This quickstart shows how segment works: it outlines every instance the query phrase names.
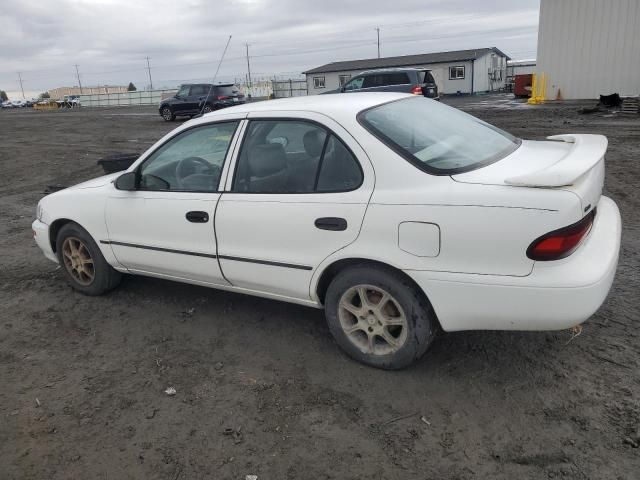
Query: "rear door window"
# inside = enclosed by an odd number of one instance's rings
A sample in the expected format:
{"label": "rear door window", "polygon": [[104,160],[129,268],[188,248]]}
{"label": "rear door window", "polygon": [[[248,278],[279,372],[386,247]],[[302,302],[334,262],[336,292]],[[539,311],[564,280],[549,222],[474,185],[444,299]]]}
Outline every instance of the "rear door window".
{"label": "rear door window", "polygon": [[383,82],[382,75],[377,74],[373,74],[371,75],[367,75],[364,77],[364,81],[362,87],[363,88],[373,88],[382,86]]}
{"label": "rear door window", "polygon": [[237,95],[239,92],[238,88],[234,86],[216,86],[215,88],[217,96],[230,96]]}
{"label": "rear door window", "polygon": [[384,85],[398,85],[409,84],[410,82],[408,75],[404,72],[398,72],[394,73],[389,73],[382,76],[382,81]]}
{"label": "rear door window", "polygon": [[363,174],[359,164],[347,147],[334,135],[318,124],[302,120],[251,120],[237,162],[232,191],[240,193],[268,193],[287,194],[325,192],[338,192],[354,190],[360,186],[363,180]]}
{"label": "rear door window", "polygon": [[195,85],[191,87],[191,95],[194,96],[200,96],[205,95],[208,93],[209,87],[205,85]]}

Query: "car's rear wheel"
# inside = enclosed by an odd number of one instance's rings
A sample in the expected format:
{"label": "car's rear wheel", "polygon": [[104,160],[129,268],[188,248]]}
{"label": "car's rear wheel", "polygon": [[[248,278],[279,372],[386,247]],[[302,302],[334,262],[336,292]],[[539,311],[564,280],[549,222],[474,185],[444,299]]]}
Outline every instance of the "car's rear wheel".
{"label": "car's rear wheel", "polygon": [[205,104],[202,110],[203,113],[209,113],[213,111],[214,109],[212,105],[207,103],[208,104]]}
{"label": "car's rear wheel", "polygon": [[63,269],[67,281],[75,290],[88,295],[100,295],[116,287],[121,282],[121,274],[112,268],[105,260],[98,246],[86,230],[74,223],[68,223],[61,228],[56,238],[56,249],[59,262]]}
{"label": "car's rear wheel", "polygon": [[353,358],[365,364],[379,368],[390,369],[398,369],[406,367],[422,356],[426,351],[436,334],[438,325],[434,312],[425,296],[406,278],[397,272],[388,269],[364,265],[350,268],[339,273],[330,284],[325,299],[325,312],[329,328],[337,343]]}
{"label": "car's rear wheel", "polygon": [[176,116],[173,113],[169,107],[163,107],[161,113],[162,116],[164,120],[168,122],[171,121],[175,120]]}

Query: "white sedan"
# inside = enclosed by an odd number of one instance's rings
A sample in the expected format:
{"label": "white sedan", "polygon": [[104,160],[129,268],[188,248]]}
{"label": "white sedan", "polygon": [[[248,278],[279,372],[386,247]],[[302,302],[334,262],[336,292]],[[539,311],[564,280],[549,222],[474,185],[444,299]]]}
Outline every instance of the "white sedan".
{"label": "white sedan", "polygon": [[356,95],[326,95],[252,103],[217,111],[185,123],[151,146],[127,171],[101,177],[46,196],[39,202],[33,228],[36,242],[48,258],[60,264],[71,287],[90,296],[104,293],[117,286],[123,273],[147,275],[323,308],[331,331],[338,344],[352,357],[371,366],[392,369],[404,367],[423,355],[439,330],[552,330],[572,327],[588,319],[602,304],[614,279],[620,246],[621,218],[615,202],[602,195],[607,138],[597,135],[557,135],[546,141],[524,141],[455,109],[421,97],[392,93],[364,93]]}

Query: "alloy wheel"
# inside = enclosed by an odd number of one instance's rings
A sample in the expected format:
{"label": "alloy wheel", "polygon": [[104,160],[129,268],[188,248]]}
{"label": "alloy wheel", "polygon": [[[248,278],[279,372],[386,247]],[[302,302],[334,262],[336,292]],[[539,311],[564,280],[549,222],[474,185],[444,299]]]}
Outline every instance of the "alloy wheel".
{"label": "alloy wheel", "polygon": [[90,285],[95,280],[95,269],[93,260],[87,247],[81,240],[76,237],[67,237],[64,241],[62,247],[62,253],[64,265],[67,271],[76,282],[81,285],[86,286]]}
{"label": "alloy wheel", "polygon": [[203,109],[203,113],[209,113],[213,111],[212,107],[209,105],[205,105]]}
{"label": "alloy wheel", "polygon": [[404,345],[407,339],[408,325],[405,313],[397,300],[382,288],[370,285],[357,285],[348,289],[341,297],[338,308],[338,317],[342,328],[348,339],[365,354],[374,355],[386,355],[395,353]]}
{"label": "alloy wheel", "polygon": [[162,112],[162,115],[165,120],[170,121],[172,118],[172,113],[170,109],[166,107],[165,107]]}

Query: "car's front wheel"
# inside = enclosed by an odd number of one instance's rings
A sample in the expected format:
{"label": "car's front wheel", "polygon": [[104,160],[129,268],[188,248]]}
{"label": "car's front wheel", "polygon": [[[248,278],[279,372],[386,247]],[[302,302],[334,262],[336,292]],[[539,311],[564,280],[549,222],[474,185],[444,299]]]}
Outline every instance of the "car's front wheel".
{"label": "car's front wheel", "polygon": [[113,289],[120,283],[122,275],[111,267],[104,258],[99,248],[89,233],[77,224],[72,222],[64,225],[58,233],[56,241],[56,252],[68,283],[76,290],[87,295],[100,295]]}
{"label": "car's front wheel", "polygon": [[436,334],[438,326],[433,309],[424,295],[408,279],[393,270],[369,265],[363,265],[349,268],[339,273],[333,280],[328,288],[325,300],[325,313],[329,328],[337,343],[353,358],[365,364],[379,368],[390,369],[398,369],[406,367],[421,357],[426,351]]}
{"label": "car's front wheel", "polygon": [[175,120],[176,117],[168,106],[166,106],[162,108],[161,113],[162,118],[167,122]]}
{"label": "car's front wheel", "polygon": [[209,113],[213,111],[214,109],[212,105],[207,103],[208,104],[205,104],[202,110],[203,114]]}

